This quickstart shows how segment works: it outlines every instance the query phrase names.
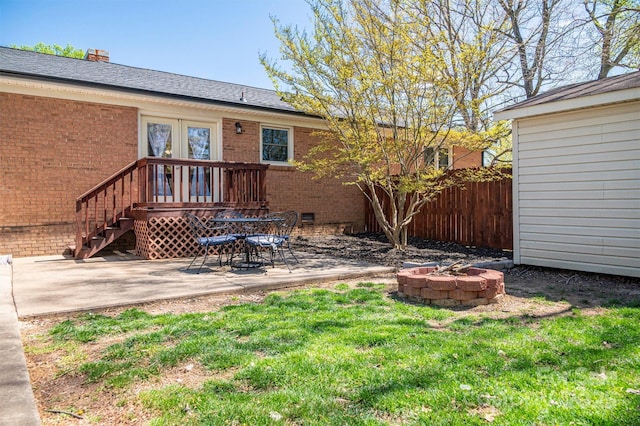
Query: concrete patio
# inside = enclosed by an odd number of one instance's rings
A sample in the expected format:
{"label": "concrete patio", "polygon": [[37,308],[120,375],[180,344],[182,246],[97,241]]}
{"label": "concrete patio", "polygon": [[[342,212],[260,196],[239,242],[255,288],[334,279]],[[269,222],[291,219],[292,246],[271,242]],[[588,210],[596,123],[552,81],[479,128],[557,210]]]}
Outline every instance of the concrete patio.
{"label": "concrete patio", "polygon": [[13,291],[18,317],[90,310],[174,298],[191,297],[212,294],[271,289],[304,285],[309,283],[372,276],[390,272],[392,268],[358,262],[353,262],[300,252],[296,253],[300,263],[291,262],[291,272],[281,263],[276,263],[275,268],[269,266],[256,269],[232,269],[227,266],[220,268],[215,259],[208,260],[201,272],[197,273],[198,262],[187,271],[191,259],[143,260],[127,253],[81,260],[75,260],[58,256],[13,259]]}
{"label": "concrete patio", "polygon": [[291,264],[291,272],[281,263],[265,268],[242,270],[225,267],[219,268],[213,258],[197,275],[197,266],[187,270],[191,259],[153,260],[142,260],[128,253],[117,253],[109,256],[78,260],[57,256],[12,259],[5,256],[0,268],[0,387],[0,425],[39,425],[39,416],[31,389],[20,337],[19,317],[25,317],[94,310],[111,307],[131,305],[160,300],[293,287],[320,282],[361,278],[365,279],[390,274],[393,268],[297,252],[300,262]]}

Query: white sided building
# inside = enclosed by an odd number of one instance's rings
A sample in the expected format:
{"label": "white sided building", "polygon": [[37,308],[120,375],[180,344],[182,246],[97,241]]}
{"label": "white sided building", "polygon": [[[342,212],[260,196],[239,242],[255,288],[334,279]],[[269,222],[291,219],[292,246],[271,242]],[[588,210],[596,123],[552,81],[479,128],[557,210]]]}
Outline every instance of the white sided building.
{"label": "white sided building", "polygon": [[595,81],[563,87],[532,98],[495,113],[495,120],[511,119],[513,132],[514,263],[636,277],[640,277],[640,71]]}

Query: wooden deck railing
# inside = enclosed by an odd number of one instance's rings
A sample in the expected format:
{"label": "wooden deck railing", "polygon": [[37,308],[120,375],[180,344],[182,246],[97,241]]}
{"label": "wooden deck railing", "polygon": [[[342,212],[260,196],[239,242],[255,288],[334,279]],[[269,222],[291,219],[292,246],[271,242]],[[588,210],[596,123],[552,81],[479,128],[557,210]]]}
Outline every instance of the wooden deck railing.
{"label": "wooden deck railing", "polygon": [[209,205],[230,205],[236,207],[263,207],[266,203],[266,172],[269,165],[254,163],[224,162],[197,160],[166,159],[155,157],[147,157],[137,161],[138,179],[140,186],[140,195],[139,206],[156,206],[169,205],[173,207],[179,207],[186,204]]}
{"label": "wooden deck railing", "polygon": [[111,230],[122,229],[121,222],[128,218],[134,208],[169,208],[212,207],[261,208],[267,206],[266,193],[266,173],[269,166],[264,164],[197,160],[167,159],[156,157],[146,157],[133,162],[77,198],[76,203],[76,243],[75,254],[77,258],[82,249],[87,247],[93,238],[105,238],[105,234]]}
{"label": "wooden deck railing", "polygon": [[137,187],[134,182],[136,174],[136,162],[133,162],[111,176],[76,199],[76,215],[75,258],[79,255],[84,247],[88,246],[91,240],[102,234],[130,212],[137,199]]}

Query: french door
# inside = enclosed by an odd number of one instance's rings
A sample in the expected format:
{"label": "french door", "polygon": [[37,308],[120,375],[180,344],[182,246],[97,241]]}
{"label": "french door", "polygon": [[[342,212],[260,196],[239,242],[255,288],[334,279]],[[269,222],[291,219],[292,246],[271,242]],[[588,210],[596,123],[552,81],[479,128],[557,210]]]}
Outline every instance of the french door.
{"label": "french door", "polygon": [[[141,156],[181,159],[210,160],[219,160],[216,123],[147,116],[142,116],[141,121],[142,143]],[[167,201],[219,201],[219,195],[214,188],[219,188],[218,173],[207,167],[179,167],[165,166],[155,169],[150,189],[152,194]]]}

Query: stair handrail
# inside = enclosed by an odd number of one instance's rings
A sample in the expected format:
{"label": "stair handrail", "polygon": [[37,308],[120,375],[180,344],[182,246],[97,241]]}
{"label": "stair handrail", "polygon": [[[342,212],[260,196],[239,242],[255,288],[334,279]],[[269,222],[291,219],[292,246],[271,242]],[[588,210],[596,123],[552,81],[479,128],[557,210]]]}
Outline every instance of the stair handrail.
{"label": "stair handrail", "polygon": [[93,194],[93,193],[98,192],[106,186],[110,185],[117,181],[121,176],[131,172],[137,168],[137,163],[141,160],[137,160],[129,164],[103,181],[81,195],[75,199],[78,201],[82,201]]}
{"label": "stair handrail", "polygon": [[[127,211],[131,210],[140,192],[134,189],[133,181],[138,161],[134,161],[107,178],[100,183],[84,193],[76,199],[76,231],[74,256],[77,257],[85,244],[90,240],[109,227],[114,225],[116,221],[125,216]],[[98,213],[99,197],[103,193],[103,207],[101,213]],[[129,176],[129,187],[128,196],[125,197],[125,179]],[[89,214],[89,208],[92,201],[95,207],[95,212],[92,219]],[[120,206],[118,206],[118,196],[116,189],[119,184],[122,189],[120,196]],[[112,189],[110,203],[107,199],[110,187]],[[111,214],[110,218],[106,207],[110,204]],[[95,220],[95,226],[91,227],[91,219]],[[125,198],[128,198],[128,203],[125,203]]]}

